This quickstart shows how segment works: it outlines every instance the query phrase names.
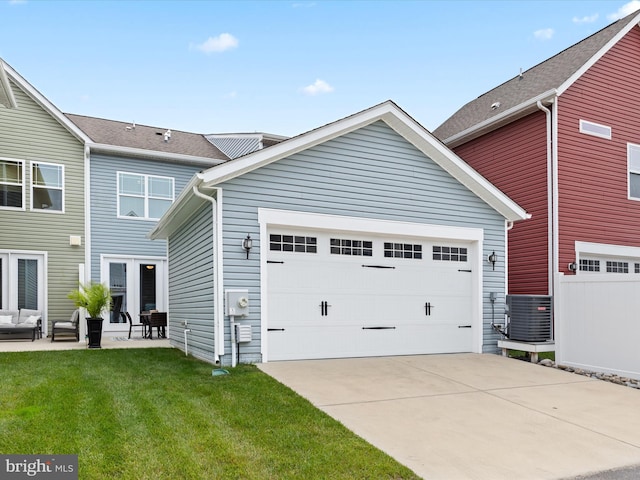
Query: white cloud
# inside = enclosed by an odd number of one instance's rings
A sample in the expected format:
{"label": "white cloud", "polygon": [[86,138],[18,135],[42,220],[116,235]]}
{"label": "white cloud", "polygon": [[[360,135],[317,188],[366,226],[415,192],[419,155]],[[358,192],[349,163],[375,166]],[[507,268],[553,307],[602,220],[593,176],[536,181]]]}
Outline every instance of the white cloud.
{"label": "white cloud", "polygon": [[237,39],[232,35],[228,33],[223,33],[216,37],[209,37],[206,41],[201,44],[198,44],[191,47],[208,54],[216,52],[222,52],[237,47],[239,43]]}
{"label": "white cloud", "polygon": [[237,91],[232,91],[228,93],[222,98],[229,99],[234,99],[238,97]]}
{"label": "white cloud", "polygon": [[596,21],[600,15],[597,13],[594,14],[589,16],[577,17],[573,17],[572,21],[575,23],[579,24],[588,23],[592,23]]}
{"label": "white cloud", "polygon": [[330,93],[334,91],[334,88],[324,81],[318,78],[314,83],[305,87],[301,89],[303,93],[307,95],[314,96],[319,94]]}
{"label": "white cloud", "polygon": [[549,28],[545,29],[541,29],[534,32],[534,37],[540,40],[548,40],[552,38],[554,34],[555,33],[553,29]]}
{"label": "white cloud", "polygon": [[623,6],[614,13],[607,15],[607,20],[614,21],[622,18],[640,9],[640,0],[632,0]]}

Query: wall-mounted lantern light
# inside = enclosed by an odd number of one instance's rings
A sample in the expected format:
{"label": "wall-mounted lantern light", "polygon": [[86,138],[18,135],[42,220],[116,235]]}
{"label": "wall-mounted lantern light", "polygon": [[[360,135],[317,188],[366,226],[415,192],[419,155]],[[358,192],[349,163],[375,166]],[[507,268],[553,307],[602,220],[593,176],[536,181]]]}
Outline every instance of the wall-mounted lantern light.
{"label": "wall-mounted lantern light", "polygon": [[495,263],[496,263],[498,258],[494,250],[487,258],[487,261],[492,264],[492,267],[494,271],[495,269]]}
{"label": "wall-mounted lantern light", "polygon": [[242,246],[243,248],[246,252],[246,257],[248,260],[249,256],[249,253],[252,247],[252,240],[249,234],[247,234],[247,238],[243,239]]}
{"label": "wall-mounted lantern light", "polygon": [[568,269],[573,272],[576,272],[578,267],[576,262],[573,262],[568,264]]}

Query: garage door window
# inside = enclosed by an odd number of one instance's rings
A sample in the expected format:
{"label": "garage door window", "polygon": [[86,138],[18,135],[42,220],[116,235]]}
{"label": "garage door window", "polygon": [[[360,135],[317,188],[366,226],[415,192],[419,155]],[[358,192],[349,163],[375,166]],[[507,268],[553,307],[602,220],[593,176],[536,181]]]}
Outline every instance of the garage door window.
{"label": "garage door window", "polygon": [[433,260],[446,261],[455,261],[466,262],[468,258],[467,248],[458,247],[440,246],[433,246]]}
{"label": "garage door window", "polygon": [[628,266],[628,262],[611,261],[607,261],[606,264],[606,269],[607,273],[628,273],[629,271]]}
{"label": "garage door window", "polygon": [[580,271],[593,272],[599,272],[600,270],[600,264],[599,260],[581,259],[580,260]]}
{"label": "garage door window", "polygon": [[386,243],[385,241],[384,246],[384,257],[389,258],[399,258],[418,259],[422,259],[422,245],[418,244]]}
{"label": "garage door window", "polygon": [[355,240],[347,239],[340,239],[332,238],[330,241],[330,250],[331,254],[361,256],[367,256],[369,257],[373,255],[372,241]]}
{"label": "garage door window", "polygon": [[270,250],[273,251],[295,252],[306,253],[317,253],[317,237],[297,236],[292,235],[270,234]]}

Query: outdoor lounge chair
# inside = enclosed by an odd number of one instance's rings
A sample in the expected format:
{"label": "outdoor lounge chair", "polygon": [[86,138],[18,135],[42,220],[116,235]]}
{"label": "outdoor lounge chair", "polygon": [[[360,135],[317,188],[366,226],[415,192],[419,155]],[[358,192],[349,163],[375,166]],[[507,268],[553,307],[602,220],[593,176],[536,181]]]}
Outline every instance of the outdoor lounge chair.
{"label": "outdoor lounge chair", "polygon": [[144,323],[138,323],[134,324],[132,318],[128,312],[120,312],[120,315],[124,324],[124,322],[128,322],[129,324],[129,335],[128,337],[130,340],[133,328],[138,327],[142,327],[142,333],[143,337],[146,337],[147,333],[146,332],[146,326],[148,326]]}
{"label": "outdoor lounge chair", "polygon": [[57,333],[58,337],[60,334],[67,335],[74,335],[77,341],[79,341],[79,316],[80,312],[77,308],[72,314],[69,321],[52,321],[52,330],[51,339],[52,343],[55,339]]}

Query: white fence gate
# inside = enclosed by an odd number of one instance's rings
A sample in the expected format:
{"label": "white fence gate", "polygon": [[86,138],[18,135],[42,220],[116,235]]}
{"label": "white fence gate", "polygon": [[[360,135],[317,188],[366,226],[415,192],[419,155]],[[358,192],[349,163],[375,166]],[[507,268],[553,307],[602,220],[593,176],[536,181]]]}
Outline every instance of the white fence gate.
{"label": "white fence gate", "polygon": [[567,276],[557,275],[557,294],[555,298],[555,323],[556,363],[599,372],[611,373],[626,377],[640,379],[640,281],[627,274],[615,274],[610,273]]}

